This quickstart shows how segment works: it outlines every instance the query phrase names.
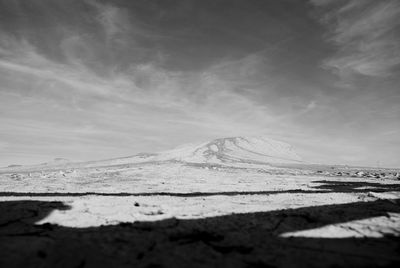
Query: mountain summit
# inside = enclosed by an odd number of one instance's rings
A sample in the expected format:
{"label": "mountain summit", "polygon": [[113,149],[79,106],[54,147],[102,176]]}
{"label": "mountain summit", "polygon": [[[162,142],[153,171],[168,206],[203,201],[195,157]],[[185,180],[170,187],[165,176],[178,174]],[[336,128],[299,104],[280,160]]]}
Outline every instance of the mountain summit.
{"label": "mountain summit", "polygon": [[169,151],[161,152],[157,157],[165,160],[172,159],[184,162],[199,163],[224,163],[228,164],[239,163],[251,163],[255,164],[276,163],[297,163],[301,162],[301,159],[289,144],[282,142],[273,140],[266,137],[232,137],[228,138],[222,138],[196,145],[185,145]]}
{"label": "mountain summit", "polygon": [[197,144],[191,144],[180,146],[174,149],[157,153],[143,153],[131,156],[97,161],[93,161],[76,163],[67,161],[63,159],[56,159],[55,161],[39,165],[11,167],[0,169],[0,171],[13,170],[17,171],[30,170],[60,169],[105,166],[113,166],[118,165],[162,162],[175,161],[197,164],[218,164],[232,166],[246,166],[254,164],[259,165],[283,163],[302,163],[301,159],[293,149],[291,145],[265,137],[230,137],[216,139],[211,141]]}

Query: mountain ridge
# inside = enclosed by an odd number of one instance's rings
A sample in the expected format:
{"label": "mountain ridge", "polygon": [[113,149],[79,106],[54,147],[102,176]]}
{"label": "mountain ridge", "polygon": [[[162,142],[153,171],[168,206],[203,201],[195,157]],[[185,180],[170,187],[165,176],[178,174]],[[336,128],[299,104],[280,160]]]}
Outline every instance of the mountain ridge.
{"label": "mountain ridge", "polygon": [[274,140],[264,136],[254,136],[248,137],[240,136],[236,137],[219,138],[206,142],[181,145],[173,149],[159,152],[160,153],[140,153],[130,156],[102,160],[81,162],[55,161],[38,165],[15,167],[17,168],[2,168],[1,170],[11,170],[20,171],[32,169],[81,168],[87,167],[106,166],[129,164],[136,164],[152,162],[162,162],[175,161],[187,163],[206,164],[238,165],[251,164],[264,165],[280,163],[304,163],[294,150],[292,146],[284,142]]}

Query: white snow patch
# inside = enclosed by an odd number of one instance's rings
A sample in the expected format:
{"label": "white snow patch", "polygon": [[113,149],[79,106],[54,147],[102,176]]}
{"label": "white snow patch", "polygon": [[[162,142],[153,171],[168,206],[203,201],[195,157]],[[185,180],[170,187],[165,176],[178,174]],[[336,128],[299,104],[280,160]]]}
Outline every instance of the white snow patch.
{"label": "white snow patch", "polygon": [[[117,224],[122,222],[155,221],[171,218],[186,219],[194,219],[229,215],[233,213],[242,213],[265,212],[286,209],[292,209],[316,205],[344,204],[358,201],[357,196],[341,193],[339,194],[331,193],[329,194],[286,194],[264,195],[245,195],[229,196],[221,195],[198,197],[150,196],[128,196],[124,197],[106,196],[65,197],[51,198],[51,200],[61,201],[72,208],[65,210],[55,210],[45,218],[35,224],[42,224],[47,223],[56,224],[68,227],[74,227],[81,228],[95,226]],[[47,200],[50,199],[46,197],[36,198],[35,196],[34,200]],[[135,206],[136,202],[140,206]]]}

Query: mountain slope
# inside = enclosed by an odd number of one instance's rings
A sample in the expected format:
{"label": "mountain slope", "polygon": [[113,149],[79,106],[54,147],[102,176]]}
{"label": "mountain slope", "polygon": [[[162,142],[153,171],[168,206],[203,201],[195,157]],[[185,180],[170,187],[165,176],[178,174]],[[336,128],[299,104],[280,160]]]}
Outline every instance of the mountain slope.
{"label": "mountain slope", "polygon": [[245,164],[296,163],[300,163],[301,159],[294,151],[289,144],[264,137],[231,137],[217,139],[209,142],[197,144],[192,144],[181,146],[175,149],[162,152],[149,154],[143,153],[132,156],[105,160],[75,163],[66,161],[55,161],[39,165],[12,167],[0,169],[0,172],[19,171],[35,171],[57,169],[80,168],[134,164],[158,162],[176,161],[188,163],[205,164],[221,164],[233,166],[237,166]]}
{"label": "mountain slope", "polygon": [[289,144],[264,137],[233,137],[229,138],[223,138],[214,140],[210,142],[197,145],[192,145],[182,146],[176,149],[160,153],[157,158],[164,159],[172,159],[185,162],[198,163],[224,163],[228,164],[239,163],[253,163],[257,164],[266,163],[296,163],[301,162],[301,158],[297,155]]}

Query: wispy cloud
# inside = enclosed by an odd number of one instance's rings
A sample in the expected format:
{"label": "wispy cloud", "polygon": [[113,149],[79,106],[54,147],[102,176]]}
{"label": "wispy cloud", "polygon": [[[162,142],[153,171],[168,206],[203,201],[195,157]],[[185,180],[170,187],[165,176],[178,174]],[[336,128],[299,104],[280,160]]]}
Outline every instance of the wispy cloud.
{"label": "wispy cloud", "polygon": [[[182,142],[200,138],[264,133],[273,126],[275,131],[283,127],[281,122],[275,119],[266,106],[241,94],[236,89],[249,84],[259,65],[260,58],[251,56],[238,60],[221,62],[200,72],[184,71],[170,71],[158,66],[156,62],[142,63],[132,63],[125,70],[117,71],[110,70],[110,76],[102,77],[94,72],[80,59],[73,53],[66,53],[66,60],[62,63],[56,62],[37,51],[34,45],[23,39],[19,40],[3,34],[3,40],[0,44],[1,51],[0,66],[0,77],[8,77],[1,86],[2,100],[2,112],[7,111],[8,117],[0,119],[4,132],[4,139],[11,139],[12,133],[20,133],[12,138],[14,144],[27,142],[22,133],[29,133],[37,146],[46,146],[55,143],[86,143],[90,140],[105,148],[110,146],[110,136],[119,137],[119,141],[129,140],[131,144],[144,143],[148,147],[150,142],[155,151],[160,145],[164,150]],[[14,102],[17,96],[25,98],[30,95],[30,102]],[[83,38],[80,44],[86,48],[90,47],[91,43],[85,43]],[[50,107],[53,113],[42,116]],[[24,82],[30,80],[29,92]],[[30,110],[29,116],[21,111]],[[148,136],[157,136],[148,141]],[[165,139],[170,140],[170,144],[165,144]],[[61,146],[60,150],[66,149]]]}
{"label": "wispy cloud", "polygon": [[86,2],[92,6],[96,9],[97,14],[96,18],[103,27],[105,34],[107,42],[109,42],[114,39],[115,39],[118,34],[122,34],[129,26],[129,19],[127,13],[122,9],[114,5],[106,3],[102,3],[98,1],[94,0],[87,0]]}
{"label": "wispy cloud", "polygon": [[307,105],[306,110],[309,111],[310,111],[316,108],[317,104],[315,100],[311,100],[313,101],[309,101],[311,102]]}
{"label": "wispy cloud", "polygon": [[330,32],[327,36],[327,40],[334,43],[338,46],[338,51],[335,56],[324,61],[323,65],[327,68],[335,72],[345,80],[349,79],[352,75],[357,74],[375,77],[384,77],[392,74],[392,69],[400,63],[400,37],[398,33],[400,30],[400,2],[395,0],[373,1],[364,1],[350,0],[345,1],[343,5],[337,6],[338,2],[332,1],[314,1],[319,7],[325,9],[326,13],[321,17],[321,21],[330,28]]}
{"label": "wispy cloud", "polygon": [[[324,81],[325,70],[314,65],[332,48],[319,39],[323,27],[318,27],[319,22],[307,17],[303,3],[294,4],[293,16],[287,16],[287,6],[278,1],[266,1],[259,5],[243,1],[228,7],[230,11],[221,13],[202,0],[180,6],[140,2],[85,1],[55,1],[28,3],[22,0],[15,6],[0,1],[0,127],[1,153],[6,154],[9,160],[0,159],[4,163],[13,159],[28,159],[32,162],[45,161],[55,155],[80,160],[121,156],[141,151],[154,151],[171,148],[182,143],[236,135],[266,135],[304,146],[311,144],[312,155],[324,154],[323,149],[334,153],[326,155],[326,159],[332,159],[341,151],[354,155],[364,151],[359,140],[358,133],[365,138],[379,136],[379,131],[388,125],[395,132],[399,127],[395,122],[398,115],[397,88],[387,87],[389,101],[364,91],[363,99],[347,91],[345,98],[326,91],[334,87]],[[391,74],[398,60],[396,41],[394,16],[398,11],[397,2],[345,2],[344,6],[335,1],[319,0],[317,6],[327,11],[322,15],[330,30],[327,36],[330,43],[337,45],[337,53],[325,60],[325,68],[339,72],[343,81],[358,74],[374,78]],[[337,136],[334,149],[329,146],[331,140]],[[377,121],[381,122],[378,128],[369,122]]]}

